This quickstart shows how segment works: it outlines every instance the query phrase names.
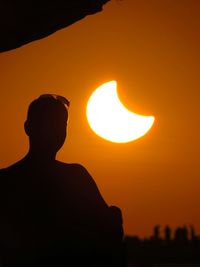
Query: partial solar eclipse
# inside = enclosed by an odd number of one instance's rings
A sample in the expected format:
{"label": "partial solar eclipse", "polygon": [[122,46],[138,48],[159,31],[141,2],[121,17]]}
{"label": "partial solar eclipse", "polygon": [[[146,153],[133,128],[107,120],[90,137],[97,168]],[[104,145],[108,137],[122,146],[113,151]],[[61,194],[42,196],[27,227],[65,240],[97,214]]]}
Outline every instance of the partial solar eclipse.
{"label": "partial solar eclipse", "polygon": [[109,141],[119,143],[124,143],[132,141],[137,139],[145,135],[149,131],[153,124],[155,119],[153,116],[148,116],[140,115],[130,111],[121,103],[117,93],[117,81],[110,81],[102,85],[95,90],[90,97],[87,104],[86,113],[88,122],[92,130],[99,136]]}

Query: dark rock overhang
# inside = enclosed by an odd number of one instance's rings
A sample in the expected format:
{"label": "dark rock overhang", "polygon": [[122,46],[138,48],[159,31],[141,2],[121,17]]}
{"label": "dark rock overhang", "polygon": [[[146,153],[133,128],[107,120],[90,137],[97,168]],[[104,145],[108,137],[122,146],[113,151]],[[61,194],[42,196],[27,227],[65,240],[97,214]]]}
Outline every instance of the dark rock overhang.
{"label": "dark rock overhang", "polygon": [[43,38],[55,32],[72,24],[88,15],[101,11],[104,4],[111,0],[0,0],[0,36],[1,34],[0,43],[0,52],[11,50],[33,41]]}

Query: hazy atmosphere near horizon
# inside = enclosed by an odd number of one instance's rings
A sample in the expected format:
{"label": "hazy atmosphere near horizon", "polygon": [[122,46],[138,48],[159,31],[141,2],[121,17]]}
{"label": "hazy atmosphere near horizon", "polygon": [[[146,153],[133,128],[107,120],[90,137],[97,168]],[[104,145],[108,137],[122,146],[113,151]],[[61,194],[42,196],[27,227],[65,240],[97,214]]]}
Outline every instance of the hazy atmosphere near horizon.
{"label": "hazy atmosphere near horizon", "polygon": [[[58,155],[58,159],[65,162],[78,162],[84,165],[92,175],[107,203],[119,206],[123,213],[125,233],[142,236],[149,236],[155,223],[164,227],[167,223],[173,228],[184,225],[194,225],[200,235],[200,166],[199,162],[200,144],[200,110],[199,106],[200,96],[200,78],[199,74],[200,50],[200,0],[143,0],[137,1],[129,0],[117,1],[113,0],[105,5],[103,12],[89,16],[67,28],[59,31],[48,37],[31,43],[14,50],[0,54],[0,123],[1,127],[0,150],[0,168],[10,165],[24,156],[28,149],[28,141],[23,128],[28,105],[35,98],[44,93],[54,93],[65,96],[70,101],[68,135],[66,142]],[[100,85],[111,80],[116,80],[118,84],[118,92],[121,102],[129,109],[139,114],[155,116],[155,122],[152,128],[144,137],[132,142],[121,144],[108,142],[93,133],[88,124],[86,116],[86,104],[92,92]]]}

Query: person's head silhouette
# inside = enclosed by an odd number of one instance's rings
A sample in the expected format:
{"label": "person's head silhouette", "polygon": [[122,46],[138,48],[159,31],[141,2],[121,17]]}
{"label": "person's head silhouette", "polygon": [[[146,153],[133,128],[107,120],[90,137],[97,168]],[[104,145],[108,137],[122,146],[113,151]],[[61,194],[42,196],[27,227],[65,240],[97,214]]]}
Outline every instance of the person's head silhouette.
{"label": "person's head silhouette", "polygon": [[28,109],[27,119],[24,125],[26,134],[29,136],[30,146],[29,154],[37,154],[37,158],[40,154],[42,158],[45,154],[46,157],[55,157],[57,151],[61,148],[64,143],[66,136],[66,132],[68,116],[68,112],[67,108],[69,105],[69,101],[64,97],[52,94],[46,94],[42,95],[31,103]]}

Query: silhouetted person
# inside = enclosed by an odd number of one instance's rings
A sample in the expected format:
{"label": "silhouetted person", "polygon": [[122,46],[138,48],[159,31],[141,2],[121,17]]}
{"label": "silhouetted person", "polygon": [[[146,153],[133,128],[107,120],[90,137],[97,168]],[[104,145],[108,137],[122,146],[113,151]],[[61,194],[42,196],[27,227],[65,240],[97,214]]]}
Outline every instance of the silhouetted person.
{"label": "silhouetted person", "polygon": [[164,232],[165,240],[168,244],[169,241],[170,243],[171,237],[172,232],[170,227],[168,226],[170,225],[166,225],[165,229],[164,227]]}
{"label": "silhouetted person", "polygon": [[155,225],[154,228],[154,237],[153,235],[154,240],[159,240],[160,238],[160,225]]}
{"label": "silhouetted person", "polygon": [[190,240],[189,239],[189,233],[188,228],[185,224],[182,229],[183,235],[183,239],[186,241]]}
{"label": "silhouetted person", "polygon": [[181,244],[183,244],[187,243],[188,239],[188,230],[186,226],[182,226],[184,227],[179,227],[175,230],[175,234],[174,239],[175,241]]}
{"label": "silhouetted person", "polygon": [[190,225],[190,235],[192,242],[196,237],[195,229],[193,225]]}
{"label": "silhouetted person", "polygon": [[194,242],[198,241],[198,237],[197,237],[195,229],[193,225],[190,225],[190,234],[191,242]]}
{"label": "silhouetted person", "polygon": [[175,241],[180,243],[180,241],[181,243],[183,239],[182,236],[183,238],[182,232],[182,228],[180,227],[178,227],[175,229],[174,238]]}
{"label": "silhouetted person", "polygon": [[25,131],[29,139],[30,146],[29,151],[23,159],[9,167],[0,170],[0,258],[3,265],[15,265],[38,266],[42,264],[66,264],[66,266],[85,266],[120,266],[118,256],[121,252],[123,233],[121,210],[116,207],[109,207],[102,197],[93,179],[85,168],[78,164],[67,164],[56,160],[56,154],[65,142],[68,114],[67,106],[68,102],[64,97],[53,95],[42,95],[31,103],[28,110],[27,119],[24,125]]}

